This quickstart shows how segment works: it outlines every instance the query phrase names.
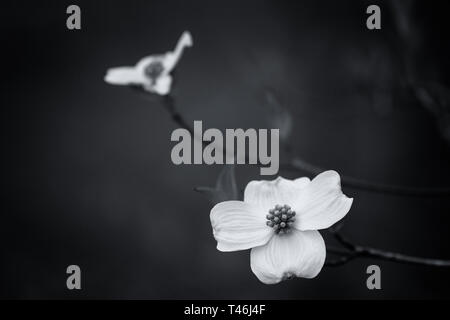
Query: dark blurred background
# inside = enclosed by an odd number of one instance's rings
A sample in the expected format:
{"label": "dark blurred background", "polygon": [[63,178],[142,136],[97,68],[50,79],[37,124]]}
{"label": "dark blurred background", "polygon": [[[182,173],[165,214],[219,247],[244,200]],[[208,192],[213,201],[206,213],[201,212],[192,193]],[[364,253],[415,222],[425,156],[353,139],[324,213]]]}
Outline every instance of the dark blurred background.
{"label": "dark blurred background", "polygon": [[[292,141],[295,154],[316,165],[348,175],[380,183],[424,187],[445,187],[450,185],[449,87],[450,83],[448,1],[176,1],[77,1],[82,11],[82,31],[68,31],[66,25],[68,1],[9,1],[1,4],[2,62],[2,125],[3,149],[0,292],[2,298],[227,299],[383,298],[450,298],[450,270],[360,259],[339,267],[326,267],[315,280],[296,279],[273,286],[261,285],[249,268],[249,252],[223,253],[216,250],[209,220],[210,202],[192,189],[198,186],[214,186],[221,166],[174,166],[170,160],[171,134],[176,127],[158,101],[148,101],[127,88],[108,85],[102,81],[107,68],[133,64],[146,55],[171,50],[184,29],[192,32],[195,46],[187,50],[178,67],[173,91],[179,111],[191,122],[202,119],[205,128],[267,128],[269,106],[265,95],[269,89],[293,117]],[[345,193],[356,198],[342,231],[356,243],[421,256],[450,259],[450,198],[441,197],[398,197],[344,188]],[[66,266],[76,264],[82,268],[82,291],[66,290]],[[382,290],[369,291],[366,287],[366,266],[375,263],[382,269]],[[378,3],[382,13],[382,30],[370,31],[366,28],[366,7]],[[262,179],[256,167],[238,166],[236,176],[242,189],[250,179]],[[292,179],[302,174],[280,171],[281,175]]]}

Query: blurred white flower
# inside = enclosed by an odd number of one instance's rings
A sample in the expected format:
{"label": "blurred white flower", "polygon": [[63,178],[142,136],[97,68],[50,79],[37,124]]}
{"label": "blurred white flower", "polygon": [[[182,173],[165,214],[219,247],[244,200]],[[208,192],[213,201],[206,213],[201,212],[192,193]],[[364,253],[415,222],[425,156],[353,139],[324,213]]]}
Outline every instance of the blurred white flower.
{"label": "blurred white flower", "polygon": [[244,194],[244,201],[223,201],[212,208],[210,216],[214,236],[217,241],[217,249],[221,251],[234,251],[251,249],[251,269],[260,281],[266,284],[275,284],[294,277],[313,278],[320,272],[325,262],[326,250],[324,241],[318,230],[327,228],[343,218],[351,208],[353,200],[342,193],[339,174],[334,171],[326,171],[315,177],[312,181],[305,177],[294,180],[290,180],[279,177],[272,181],[250,181],[246,187]]}
{"label": "blurred white flower", "polygon": [[145,91],[162,95],[166,95],[170,92],[172,81],[171,71],[174,69],[182,55],[184,49],[193,45],[192,35],[186,30],[181,36],[174,51],[172,51],[159,55],[153,55],[142,58],[135,66],[127,67],[120,67],[109,69],[104,79],[107,83],[115,85],[138,85],[143,87]]}

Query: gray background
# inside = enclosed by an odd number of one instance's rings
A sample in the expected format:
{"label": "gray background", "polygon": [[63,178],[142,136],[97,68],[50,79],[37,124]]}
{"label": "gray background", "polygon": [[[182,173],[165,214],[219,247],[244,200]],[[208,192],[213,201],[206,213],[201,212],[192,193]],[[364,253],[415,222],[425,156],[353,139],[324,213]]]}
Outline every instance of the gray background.
{"label": "gray background", "polygon": [[[450,181],[449,146],[439,133],[434,117],[397,86],[399,68],[398,56],[404,51],[395,35],[391,6],[385,1],[375,1],[382,7],[383,29],[372,33],[365,28],[365,8],[371,3],[362,1],[111,1],[76,1],[82,9],[82,31],[68,31],[65,26],[67,1],[3,2],[1,12],[3,65],[2,71],[3,203],[1,230],[0,295],[5,298],[197,298],[212,299],[395,298],[449,298],[450,270],[377,262],[382,268],[382,291],[367,291],[365,268],[375,261],[357,260],[339,268],[325,268],[315,280],[298,279],[273,286],[261,285],[249,268],[249,252],[223,253],[216,250],[209,220],[210,203],[192,188],[214,185],[221,166],[174,166],[170,159],[170,134],[176,127],[158,101],[147,101],[126,88],[107,85],[102,79],[108,67],[134,64],[141,56],[171,50],[184,29],[192,32],[195,46],[187,51],[177,68],[174,92],[180,110],[189,122],[203,120],[204,127],[231,128],[263,128],[268,126],[265,90],[270,87],[292,114],[294,123],[293,137],[295,153],[312,163],[341,173],[378,182],[414,186],[448,186]],[[449,225],[450,199],[385,196],[344,188],[345,192],[356,199],[343,231],[356,242],[419,256],[450,258]],[[448,38],[445,3],[419,1],[414,12],[424,40],[417,64],[426,76],[449,85]],[[77,263],[82,269],[82,291],[72,293],[65,288],[66,266]],[[259,179],[259,168],[240,166],[237,171],[240,188],[252,179]],[[288,179],[300,176],[295,172],[279,172]]]}

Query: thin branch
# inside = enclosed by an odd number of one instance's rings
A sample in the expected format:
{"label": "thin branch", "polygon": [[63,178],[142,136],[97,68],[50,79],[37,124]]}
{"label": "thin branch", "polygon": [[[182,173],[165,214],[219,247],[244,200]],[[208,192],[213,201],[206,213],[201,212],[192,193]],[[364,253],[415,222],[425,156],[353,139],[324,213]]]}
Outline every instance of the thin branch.
{"label": "thin branch", "polygon": [[[341,180],[344,187],[377,193],[387,194],[399,196],[431,197],[437,197],[450,196],[450,188],[422,188],[402,186],[382,184],[352,177],[343,175],[341,175]],[[309,163],[299,158],[294,158],[290,163],[282,166],[284,169],[304,172],[312,175],[316,175],[327,170]]]}
{"label": "thin branch", "polygon": [[194,136],[194,131],[192,127],[187,123],[180,113],[176,109],[174,97],[170,95],[167,95],[163,97],[163,104],[165,108],[168,112],[171,117],[172,120],[179,126],[187,130],[191,133],[192,136]]}
{"label": "thin branch", "polygon": [[[340,244],[348,250],[341,253],[341,257],[340,260],[336,260],[327,265],[331,266],[342,265],[358,257],[362,257],[388,261],[399,263],[438,267],[450,267],[450,260],[426,258],[402,254],[370,247],[358,245],[354,244],[337,231],[329,230]],[[339,253],[335,250],[334,253]]]}
{"label": "thin branch", "polygon": [[[450,260],[433,259],[411,256],[354,244],[343,236],[339,231],[341,224],[336,227],[328,229],[345,249],[336,248],[328,245],[327,251],[332,254],[339,255],[337,259],[327,261],[324,265],[331,266],[339,266],[347,263],[359,257],[363,257],[396,262],[400,263],[421,265],[437,267],[450,267]],[[370,191],[401,195],[429,196],[444,195],[450,195],[450,189],[421,189],[382,185],[368,182],[350,177],[341,176],[344,185],[350,187]],[[187,130],[194,136],[194,131],[187,123],[179,112],[177,111],[173,97],[169,95],[162,98],[164,106],[175,123],[181,127]],[[292,168],[302,171],[310,173],[315,175],[325,170],[296,158],[291,163]]]}
{"label": "thin branch", "polygon": [[325,266],[332,266],[334,267],[343,265],[352,260],[357,256],[352,252],[336,247],[330,246],[328,245],[326,248],[327,253],[338,256],[338,258],[333,259],[329,259],[325,261]]}
{"label": "thin branch", "polygon": [[[419,188],[381,184],[368,181],[343,175],[341,175],[342,184],[345,187],[378,193],[404,196],[429,197],[433,197],[450,196],[450,188],[435,188],[431,189],[427,188]],[[181,114],[177,111],[174,99],[171,95],[163,96],[163,104],[174,122],[179,126],[189,131],[194,137],[194,133],[192,128],[185,120]],[[309,163],[297,157],[292,160],[289,164],[281,167],[284,169],[299,171],[310,174],[314,176],[327,170]],[[202,144],[208,144],[202,140]]]}
{"label": "thin branch", "polygon": [[342,256],[336,259],[330,260],[325,261],[324,267],[325,266],[330,267],[334,267],[341,266],[347,263],[355,258],[357,256],[352,255],[348,255],[346,256]]}
{"label": "thin branch", "polygon": [[368,247],[362,247],[358,246],[357,248],[360,253],[359,256],[371,257],[372,258],[377,258],[381,260],[391,261],[393,262],[409,264],[422,265],[437,267],[450,267],[450,260],[446,260],[426,258],[411,256],[398,253],[395,253],[377,249]]}

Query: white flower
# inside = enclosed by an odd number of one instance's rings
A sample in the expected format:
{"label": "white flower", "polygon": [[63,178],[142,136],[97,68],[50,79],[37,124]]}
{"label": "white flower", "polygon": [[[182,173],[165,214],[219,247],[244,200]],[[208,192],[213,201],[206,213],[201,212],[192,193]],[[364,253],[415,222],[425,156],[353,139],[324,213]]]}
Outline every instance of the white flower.
{"label": "white flower", "polygon": [[339,174],[334,171],[327,171],[318,175],[311,181],[305,177],[294,180],[290,180],[280,177],[272,181],[250,181],[246,187],[244,194],[244,201],[223,201],[212,208],[210,216],[214,236],[217,241],[217,249],[224,252],[251,249],[250,261],[252,270],[259,280],[266,284],[276,284],[283,280],[294,277],[313,278],[320,272],[325,262],[326,250],[324,241],[318,230],[328,228],[345,216],[350,209],[353,199],[349,198],[342,193]]}
{"label": "white flower", "polygon": [[104,79],[108,83],[115,85],[139,85],[149,92],[161,95],[166,95],[170,92],[172,81],[171,71],[174,69],[182,55],[184,49],[193,45],[192,35],[187,31],[185,31],[180,38],[174,51],[172,51],[159,55],[153,55],[142,58],[134,67],[120,67],[109,69]]}

